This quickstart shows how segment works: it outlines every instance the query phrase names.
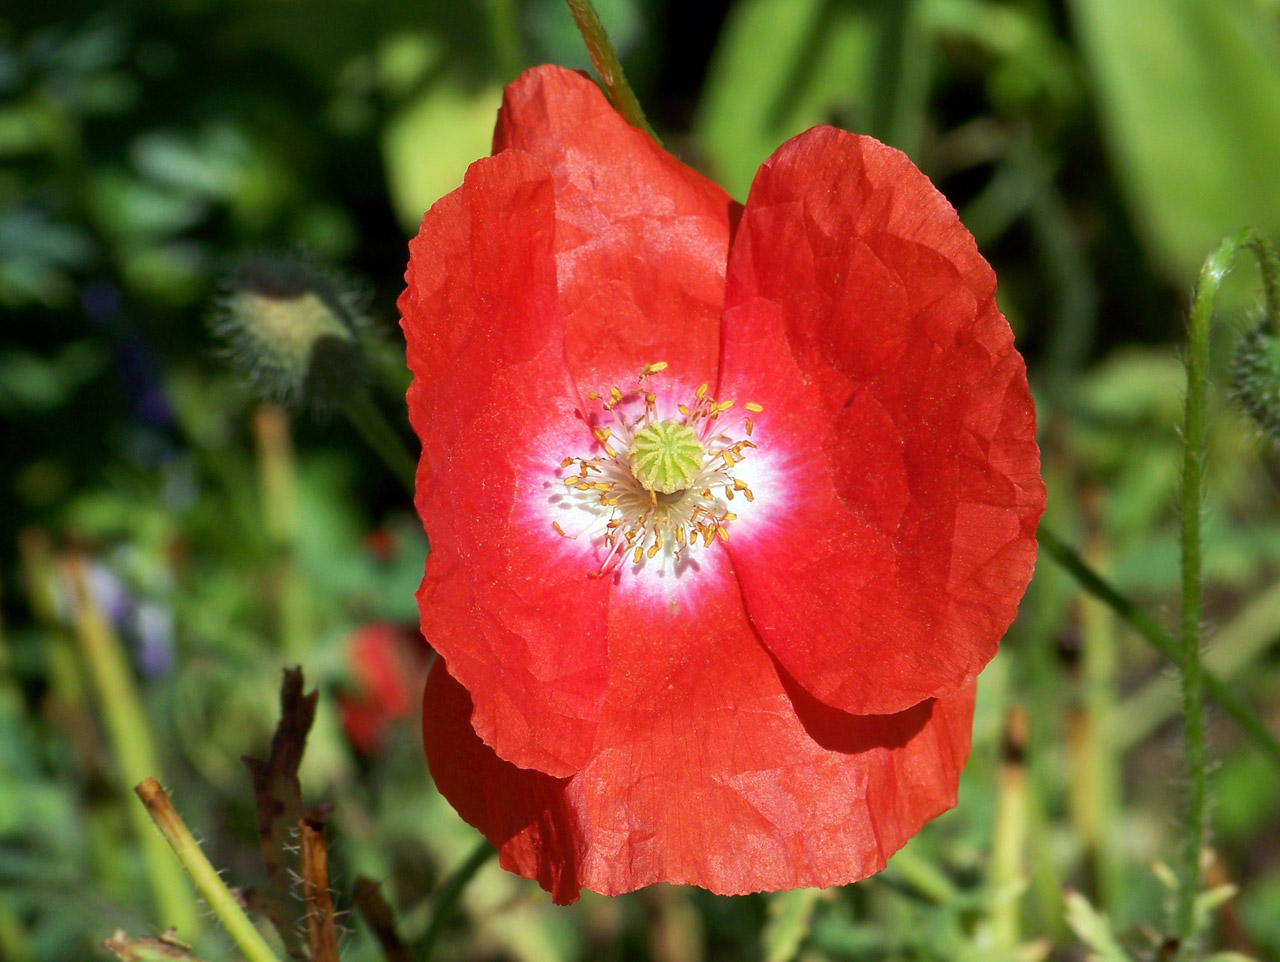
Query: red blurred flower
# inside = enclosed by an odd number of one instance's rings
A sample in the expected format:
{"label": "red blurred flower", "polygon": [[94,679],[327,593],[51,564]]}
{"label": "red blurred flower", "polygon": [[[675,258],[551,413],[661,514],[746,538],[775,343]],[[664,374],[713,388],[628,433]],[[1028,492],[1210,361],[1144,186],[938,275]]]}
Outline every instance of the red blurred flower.
{"label": "red blurred flower", "polygon": [[429,766],[442,793],[499,848],[503,866],[537,880],[563,903],[586,887],[611,895],[659,881],[693,883],[723,893],[844,883],[873,873],[926,821],[952,805],[969,744],[974,677],[994,654],[1031,574],[1044,496],[1024,366],[994,300],[995,278],[950,206],[904,155],[868,138],[821,126],[788,141],[759,170],[745,208],[622,121],[588,79],[558,67],[530,70],[507,89],[491,156],[470,166],[464,185],[431,208],[415,241],[400,305],[414,380],[407,401],[423,447],[416,504],[433,543],[419,597],[423,630],[440,655],[427,684],[424,724]]}
{"label": "red blurred flower", "polygon": [[343,728],[354,745],[366,754],[381,750],[389,725],[412,716],[416,707],[417,695],[426,676],[428,651],[419,633],[388,622],[370,622],[357,629],[349,641],[348,660],[355,687],[354,691],[340,695],[338,705]]}

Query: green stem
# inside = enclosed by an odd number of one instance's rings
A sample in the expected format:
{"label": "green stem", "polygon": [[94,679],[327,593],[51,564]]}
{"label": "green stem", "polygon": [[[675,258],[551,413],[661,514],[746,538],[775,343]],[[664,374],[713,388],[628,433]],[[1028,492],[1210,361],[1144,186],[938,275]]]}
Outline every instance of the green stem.
{"label": "green stem", "polygon": [[1179,959],[1188,959],[1195,934],[1195,901],[1200,889],[1200,856],[1207,828],[1207,777],[1203,709],[1203,671],[1201,663],[1202,573],[1201,515],[1204,481],[1206,437],[1205,397],[1206,393],[1210,320],[1218,291],[1236,253],[1247,246],[1259,257],[1268,312],[1273,325],[1280,324],[1280,263],[1272,246],[1258,232],[1245,228],[1228,235],[1206,260],[1195,289],[1191,309],[1186,360],[1187,384],[1183,437],[1184,451],[1182,503],[1182,602],[1180,658],[1184,731],[1189,796],[1181,875],[1175,914],[1175,934],[1179,941]]}
{"label": "green stem", "polygon": [[615,108],[627,122],[649,134],[657,142],[661,142],[648,122],[637,98],[627,82],[621,65],[607,33],[591,0],[566,0],[577,27],[582,36],[592,62]]}
{"label": "green stem", "polygon": [[[1053,532],[1042,525],[1037,534],[1039,545],[1048,555],[1076,579],[1082,588],[1112,608],[1120,617],[1145,638],[1162,654],[1176,662],[1180,643],[1161,627],[1158,622],[1098,575],[1064,542]],[[1276,768],[1280,771],[1280,743],[1261,719],[1216,675],[1202,670],[1202,679],[1206,693],[1234,720],[1241,730]]]}
{"label": "green stem", "polygon": [[414,495],[416,464],[405,442],[374,403],[369,393],[363,389],[350,393],[342,410],[352,424],[395,477],[401,482],[411,499]]}
{"label": "green stem", "polygon": [[496,851],[487,840],[482,840],[468,857],[441,885],[436,895],[428,926],[417,947],[418,962],[428,962],[453,908],[467,884]]}
{"label": "green stem", "polygon": [[957,899],[960,893],[944,872],[928,859],[918,854],[909,842],[908,845],[893,855],[888,864],[891,874],[899,877],[906,884],[925,898],[939,905],[945,905]]}
{"label": "green stem", "polygon": [[282,408],[272,405],[261,405],[253,413],[253,431],[257,443],[262,509],[262,525],[272,548],[273,584],[281,650],[289,661],[301,661],[308,652],[314,636],[308,586],[301,573],[297,555],[299,525],[297,465],[291,441],[289,418]]}
{"label": "green stem", "polygon": [[164,850],[163,844],[149,828],[146,818],[127,797],[127,787],[160,771],[153,741],[143,710],[139,694],[119,639],[88,593],[82,562],[72,558],[65,568],[75,602],[74,629],[109,731],[122,789],[126,793],[127,808],[144,857],[155,907],[162,927],[174,927],[185,940],[199,934],[201,926],[189,888]]}
{"label": "green stem", "polygon": [[158,782],[151,777],[136,785],[135,790],[164,839],[172,849],[227,933],[250,962],[279,962],[278,958],[205,855]]}

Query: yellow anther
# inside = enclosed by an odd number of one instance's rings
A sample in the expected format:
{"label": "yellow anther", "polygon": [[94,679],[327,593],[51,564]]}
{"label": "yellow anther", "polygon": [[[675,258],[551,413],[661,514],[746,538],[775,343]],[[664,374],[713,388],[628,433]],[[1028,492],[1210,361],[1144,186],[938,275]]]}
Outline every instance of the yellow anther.
{"label": "yellow anther", "polygon": [[746,490],[748,487],[747,483],[741,479],[735,477],[733,484],[734,490]]}
{"label": "yellow anther", "polygon": [[718,414],[731,409],[735,404],[734,400],[730,399],[716,404],[713,408],[713,411]]}
{"label": "yellow anther", "polygon": [[571,457],[566,457],[560,464],[560,468],[565,468],[573,464],[575,459]]}
{"label": "yellow anther", "polygon": [[702,383],[695,392],[695,397],[699,399],[703,398],[707,393],[709,386],[707,383]]}
{"label": "yellow anther", "polygon": [[563,537],[568,537],[558,522],[553,521],[552,525],[555,530],[559,534]]}
{"label": "yellow anther", "polygon": [[567,486],[572,487],[576,486],[579,482],[579,477],[575,475],[564,478],[564,484]]}
{"label": "yellow anther", "polygon": [[610,395],[611,401],[615,404],[621,401],[624,396],[620,389],[615,386],[610,388]]}
{"label": "yellow anther", "polygon": [[680,414],[686,417],[689,415],[689,409],[687,405],[682,403],[678,404],[677,408]]}
{"label": "yellow anther", "polygon": [[603,444],[611,437],[611,428],[607,427],[593,429],[593,434],[600,443]]}
{"label": "yellow anther", "polygon": [[644,550],[642,546],[636,546],[633,558],[633,563],[638,565],[641,561],[643,556]]}
{"label": "yellow anther", "polygon": [[749,489],[745,489],[743,493],[748,502],[754,502],[754,495]]}
{"label": "yellow anther", "polygon": [[586,395],[588,399],[593,400],[598,400],[602,397],[598,392],[594,391],[589,391]]}
{"label": "yellow anther", "polygon": [[675,529],[675,538],[677,545],[683,546],[685,542],[685,531],[682,525]]}
{"label": "yellow anther", "polygon": [[716,527],[716,532],[723,542],[727,542],[729,539],[729,534],[726,528],[718,524]]}
{"label": "yellow anther", "polygon": [[584,482],[579,482],[574,485],[575,489],[581,491],[588,491],[593,489],[593,484]]}
{"label": "yellow anther", "polygon": [[755,402],[746,402],[745,406],[748,411],[755,413],[759,413],[763,411],[763,406]]}
{"label": "yellow anther", "polygon": [[727,449],[721,452],[721,456],[725,462],[726,467],[733,467],[736,462],[730,450]]}
{"label": "yellow anther", "polygon": [[661,546],[660,541],[655,540],[646,553],[648,558],[653,558],[658,552]]}
{"label": "yellow anther", "polygon": [[665,370],[668,366],[667,362],[657,362],[646,365],[644,371],[645,374],[651,374]]}
{"label": "yellow anther", "polygon": [[749,437],[753,431],[754,423],[752,419],[748,418],[745,421],[745,429]]}

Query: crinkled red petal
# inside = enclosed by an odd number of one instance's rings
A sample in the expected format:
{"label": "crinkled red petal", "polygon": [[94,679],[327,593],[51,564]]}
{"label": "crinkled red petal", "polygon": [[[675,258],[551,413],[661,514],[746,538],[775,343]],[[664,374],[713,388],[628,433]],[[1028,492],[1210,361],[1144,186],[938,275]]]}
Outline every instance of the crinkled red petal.
{"label": "crinkled red petal", "polygon": [[894,712],[965,687],[993,655],[1031,576],[1036,550],[1034,531],[1044,505],[1033,409],[1022,360],[994,300],[995,277],[947,201],[903,154],[870,138],[816,127],[783,145],[758,171],[736,236],[729,267],[720,394],[762,403],[754,435],[779,495],[767,507],[767,519],[728,544],[752,621],[770,650],[803,687],[827,704],[857,714]]}
{"label": "crinkled red petal", "polygon": [[558,775],[575,772],[588,757],[607,679],[605,637],[608,585],[583,576],[591,562],[551,528],[549,504],[560,493],[554,469],[563,456],[587,449],[592,435],[578,415],[576,396],[565,359],[563,331],[556,295],[554,186],[546,168],[528,155],[512,151],[473,164],[462,187],[431,207],[414,242],[400,306],[414,380],[408,394],[409,417],[424,446],[417,477],[417,508],[432,542],[419,597],[423,633],[475,697],[474,729],[503,759]]}
{"label": "crinkled red petal", "polygon": [[569,364],[583,393],[632,380],[646,363],[667,361],[672,374],[688,385],[714,381],[719,351],[719,335],[731,217],[738,208],[721,188],[666,153],[646,134],[626,123],[610,106],[598,87],[585,76],[557,66],[543,66],[527,71],[507,87],[494,138],[494,152],[513,148],[532,154],[553,171],[556,191],[556,254],[558,283]]}
{"label": "crinkled red petal", "polygon": [[428,681],[424,710],[425,745],[435,783],[462,816],[498,846],[504,867],[536,880],[561,904],[576,899],[580,887],[614,895],[660,881],[695,884],[723,894],[847,883],[874,873],[922,824],[954,804],[958,779],[969,749],[973,688],[895,715],[853,716],[821,704],[788,679],[754,636],[723,552],[703,556],[695,593],[654,597],[645,590],[615,592],[610,612],[610,690],[590,761],[574,776],[559,779],[505,763],[476,738],[469,725],[470,697],[438,663]]}

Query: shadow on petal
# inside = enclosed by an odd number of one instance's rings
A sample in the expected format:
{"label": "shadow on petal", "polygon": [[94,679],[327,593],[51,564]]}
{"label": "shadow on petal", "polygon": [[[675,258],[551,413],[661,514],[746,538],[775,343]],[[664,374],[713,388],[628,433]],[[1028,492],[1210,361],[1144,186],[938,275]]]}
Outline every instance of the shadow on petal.
{"label": "shadow on petal", "polygon": [[928,723],[933,715],[935,699],[927,699],[901,712],[883,715],[854,715],[829,706],[808,693],[774,657],[773,662],[784,689],[791,701],[800,722],[817,744],[828,750],[856,755],[876,749],[898,749],[908,744]]}

